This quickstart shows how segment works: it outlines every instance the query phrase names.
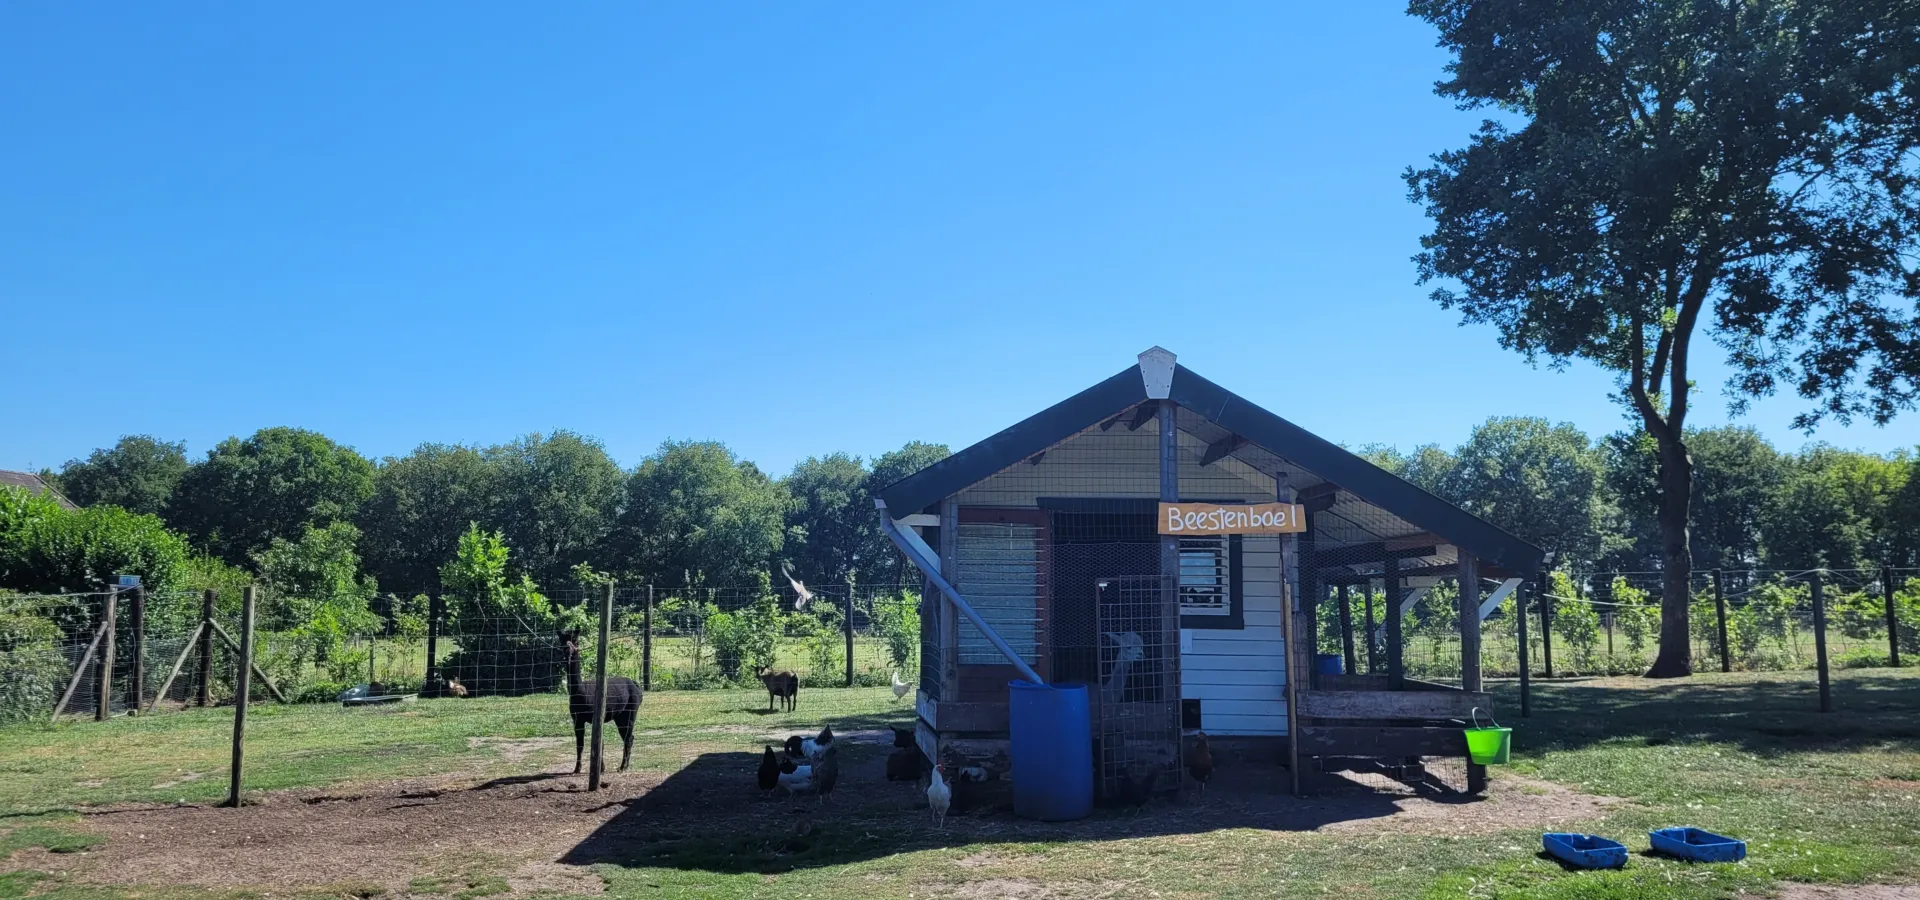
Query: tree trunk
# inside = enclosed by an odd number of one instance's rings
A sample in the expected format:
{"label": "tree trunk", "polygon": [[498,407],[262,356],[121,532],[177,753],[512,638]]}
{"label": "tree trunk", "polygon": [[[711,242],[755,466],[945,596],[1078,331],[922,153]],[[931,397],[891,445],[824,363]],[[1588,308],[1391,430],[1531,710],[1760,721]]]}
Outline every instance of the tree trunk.
{"label": "tree trunk", "polygon": [[1692,464],[1679,437],[1658,436],[1660,461],[1660,489],[1658,523],[1661,531],[1664,574],[1658,656],[1645,676],[1652,678],[1691,676],[1691,645],[1689,615],[1692,561],[1690,552],[1689,528]]}

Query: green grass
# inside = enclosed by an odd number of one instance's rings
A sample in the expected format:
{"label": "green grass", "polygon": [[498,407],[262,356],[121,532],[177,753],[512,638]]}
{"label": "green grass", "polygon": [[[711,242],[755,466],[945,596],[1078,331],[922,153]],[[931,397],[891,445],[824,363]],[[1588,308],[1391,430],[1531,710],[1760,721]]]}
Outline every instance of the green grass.
{"label": "green grass", "polygon": [[[1811,673],[1713,674],[1676,682],[1606,679],[1539,685],[1531,719],[1518,719],[1514,684],[1496,685],[1503,723],[1516,728],[1513,773],[1627,801],[1562,827],[1610,834],[1643,852],[1649,828],[1688,823],[1746,838],[1751,857],[1741,865],[1692,866],[1639,853],[1621,873],[1570,872],[1540,856],[1537,827],[1469,836],[1426,830],[1282,831],[1235,827],[1154,830],[1151,809],[1131,834],[1128,819],[1101,812],[1092,822],[1053,826],[966,824],[944,835],[849,795],[810,829],[795,829],[798,818],[744,818],[738,827],[685,834],[654,828],[597,869],[614,897],[940,897],[971,883],[979,895],[1177,897],[1352,896],[1356,897],[1723,898],[1767,891],[1780,881],[1920,883],[1920,671],[1851,670],[1834,674],[1836,714],[1819,714]],[[121,802],[211,802],[224,795],[228,710],[0,730],[0,824],[0,859],[26,845],[83,852],[96,837],[63,813]],[[571,748],[511,760],[481,737],[552,738],[571,734],[555,696],[430,702],[369,709],[257,706],[250,720],[249,789],[340,786],[434,773],[517,774],[562,763]],[[764,693],[749,691],[669,692],[647,697],[641,728],[663,731],[636,746],[636,767],[667,774],[703,754],[757,749],[754,736],[714,728],[745,725],[755,734],[829,720],[844,729],[897,723],[907,715],[884,688],[804,691],[799,713],[764,715]],[[407,894],[476,899],[507,892],[506,874],[466,858],[415,878]],[[94,897],[123,894],[36,872],[0,874],[0,896]],[[717,817],[745,798],[713,797]]]}

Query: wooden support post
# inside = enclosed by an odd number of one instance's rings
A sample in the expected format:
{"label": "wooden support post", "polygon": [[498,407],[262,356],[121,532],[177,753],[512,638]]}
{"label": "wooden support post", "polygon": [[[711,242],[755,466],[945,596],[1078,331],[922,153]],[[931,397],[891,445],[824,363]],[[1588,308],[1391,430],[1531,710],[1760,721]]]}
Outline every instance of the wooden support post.
{"label": "wooden support post", "polygon": [[[1520,701],[1520,717],[1525,718],[1530,716],[1530,651],[1528,629],[1529,614],[1528,605],[1528,590],[1524,585],[1519,591],[1515,601],[1517,638],[1518,646],[1517,654]],[[1542,592],[1538,581],[1532,587],[1532,594],[1536,597]]]}
{"label": "wooden support post", "polygon": [[[1461,674],[1462,690],[1471,693],[1481,693],[1483,685],[1483,672],[1481,656],[1480,581],[1478,560],[1462,550],[1459,555],[1459,598],[1459,625],[1461,633]],[[1487,768],[1468,760],[1466,769],[1469,794],[1477,794],[1485,792],[1487,782]]]}
{"label": "wooden support post", "polygon": [[214,636],[210,626],[215,614],[217,592],[211,589],[203,590],[198,643],[198,667],[195,705],[204,708],[212,704],[212,691]]}
{"label": "wooden support post", "polygon": [[1349,674],[1357,673],[1357,662],[1351,611],[1350,586],[1343,583],[1337,589],[1339,607],[1338,612],[1341,632],[1344,661],[1344,673]]}
{"label": "wooden support post", "polygon": [[[1283,664],[1287,737],[1288,768],[1292,795],[1301,795],[1300,744],[1302,738],[1298,717],[1299,675],[1303,668],[1295,663],[1300,651],[1295,642],[1293,625],[1298,605],[1298,582],[1296,566],[1299,558],[1298,535],[1285,533],[1281,538],[1282,624]],[[1276,479],[1276,501],[1293,504],[1296,494],[1290,483],[1290,473],[1280,473]]]}
{"label": "wooden support post", "polygon": [[1816,661],[1818,673],[1820,712],[1827,713],[1832,712],[1832,705],[1827,638],[1827,619],[1824,599],[1822,570],[1815,570],[1810,577],[1815,635]]}
{"label": "wooden support post", "polygon": [[[1159,497],[1162,502],[1178,502],[1180,498],[1177,406],[1170,400],[1159,400],[1158,404],[1159,462]],[[1179,553],[1179,537],[1163,534],[1160,538],[1160,565],[1161,609],[1163,620],[1171,610],[1173,634],[1178,634],[1180,560]],[[1160,633],[1164,636],[1169,631],[1163,621]]]}
{"label": "wooden support post", "polygon": [[148,706],[148,712],[155,710],[183,669],[188,658],[194,653],[201,635],[208,630],[204,621],[193,630],[171,668],[167,676],[158,689],[154,698]]}
{"label": "wooden support post", "polygon": [[1543,666],[1544,676],[1548,678],[1554,677],[1552,648],[1551,609],[1555,599],[1550,595],[1551,587],[1550,573],[1543,571],[1541,575],[1540,628],[1543,647]]}
{"label": "wooden support post", "polygon": [[135,586],[132,591],[131,628],[134,640],[133,667],[126,705],[130,716],[137,716],[144,701],[146,641],[145,616],[146,598],[144,586]]}
{"label": "wooden support post", "polygon": [[[284,704],[289,702],[286,696],[255,662],[250,662],[249,667],[254,677],[259,678],[278,702]],[[210,624],[212,629],[229,647],[236,654],[241,653],[242,643],[226,632],[226,630],[216,622]]]}
{"label": "wooden support post", "polygon": [[643,614],[642,657],[642,690],[651,690],[653,615],[655,601],[654,586],[649,584],[647,588],[645,608]]}
{"label": "wooden support post", "polygon": [[1728,622],[1724,592],[1723,571],[1716,568],[1712,574],[1713,587],[1717,621],[1717,632],[1721,671],[1728,674],[1731,670],[1731,664],[1728,631]]}
{"label": "wooden support post", "polygon": [[97,704],[95,721],[104,721],[109,717],[112,698],[112,683],[115,667],[118,589],[110,586],[103,602],[102,620],[104,636],[98,662]]}
{"label": "wooden support post", "polygon": [[[956,702],[960,700],[958,676],[959,636],[959,615],[955,605],[941,597],[937,600],[940,648],[940,700],[944,702]],[[941,575],[949,584],[958,585],[957,549],[959,524],[958,503],[956,498],[949,496],[942,501],[940,516],[940,559]]]}
{"label": "wooden support post", "polygon": [[249,585],[244,588],[240,627],[242,632],[235,667],[236,692],[234,710],[230,773],[230,790],[225,806],[238,809],[242,803],[243,768],[246,718],[250,700],[250,681],[252,669],[256,588]]}
{"label": "wooden support post", "polygon": [[847,593],[844,608],[845,668],[845,687],[854,687],[855,672],[854,659],[854,613],[855,609],[854,596],[854,581],[850,576],[845,583]]}
{"label": "wooden support post", "polygon": [[88,671],[103,639],[103,629],[96,628],[94,637],[74,671],[68,685],[54,709],[50,722],[57,722],[70,702]]}
{"label": "wooden support post", "polygon": [[1398,569],[1398,558],[1392,554],[1386,554],[1383,559],[1383,613],[1385,617],[1388,664],[1388,684],[1390,690],[1404,690],[1404,656],[1402,638],[1402,614],[1400,608],[1402,594]]}
{"label": "wooden support post", "polygon": [[1374,609],[1374,594],[1372,582],[1370,579],[1366,585],[1364,600],[1367,674],[1377,674],[1378,665],[1377,658],[1377,644],[1376,621]]}
{"label": "wooden support post", "polygon": [[439,596],[429,597],[427,646],[426,647],[426,680],[427,684],[436,686],[434,690],[436,694],[443,693],[446,680],[437,669],[437,657],[438,641],[442,625],[444,602]]}
{"label": "wooden support post", "polygon": [[608,684],[606,665],[611,634],[612,611],[615,586],[610,582],[605,585],[599,616],[598,642],[596,647],[594,693],[591,726],[591,742],[588,791],[600,790],[604,768],[603,759],[603,728],[607,706]]}
{"label": "wooden support post", "polygon": [[1884,599],[1885,615],[1888,631],[1890,667],[1900,667],[1899,626],[1892,569],[1888,567],[1882,567],[1880,577]]}

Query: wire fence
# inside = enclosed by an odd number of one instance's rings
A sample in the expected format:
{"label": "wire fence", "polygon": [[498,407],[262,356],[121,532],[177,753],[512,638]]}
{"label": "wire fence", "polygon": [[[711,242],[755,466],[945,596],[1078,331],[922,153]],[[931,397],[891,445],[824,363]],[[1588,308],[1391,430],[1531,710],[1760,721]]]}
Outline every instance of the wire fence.
{"label": "wire fence", "polygon": [[[1687,606],[1693,671],[1782,671],[1818,669],[1823,649],[1829,668],[1865,668],[1920,664],[1920,568],[1837,570],[1729,570],[1694,572]],[[1640,674],[1648,669],[1658,651],[1665,586],[1660,572],[1552,573],[1549,585],[1517,584],[1482,618],[1482,670],[1489,677],[1517,677],[1525,658],[1531,674],[1551,676]],[[1403,589],[1402,645],[1407,677],[1457,684],[1461,671],[1457,580],[1442,580],[1426,587]],[[1351,632],[1354,645],[1351,672],[1384,672],[1387,663],[1384,594],[1371,583],[1331,592],[1319,608],[1318,653],[1345,657],[1344,635]],[[1523,602],[1529,621],[1525,655],[1521,653],[1519,617]],[[1500,589],[1502,581],[1490,578],[1481,595]],[[1343,625],[1339,611],[1344,599],[1350,625]]]}

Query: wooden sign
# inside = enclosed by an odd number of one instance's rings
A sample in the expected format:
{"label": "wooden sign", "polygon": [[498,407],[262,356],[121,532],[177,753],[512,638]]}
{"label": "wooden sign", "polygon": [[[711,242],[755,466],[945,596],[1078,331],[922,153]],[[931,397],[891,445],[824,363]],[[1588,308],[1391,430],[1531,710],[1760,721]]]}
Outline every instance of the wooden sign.
{"label": "wooden sign", "polygon": [[1246,504],[1174,503],[1161,502],[1159,506],[1158,532],[1163,535],[1281,534],[1305,532],[1304,507],[1297,504],[1275,503]]}

